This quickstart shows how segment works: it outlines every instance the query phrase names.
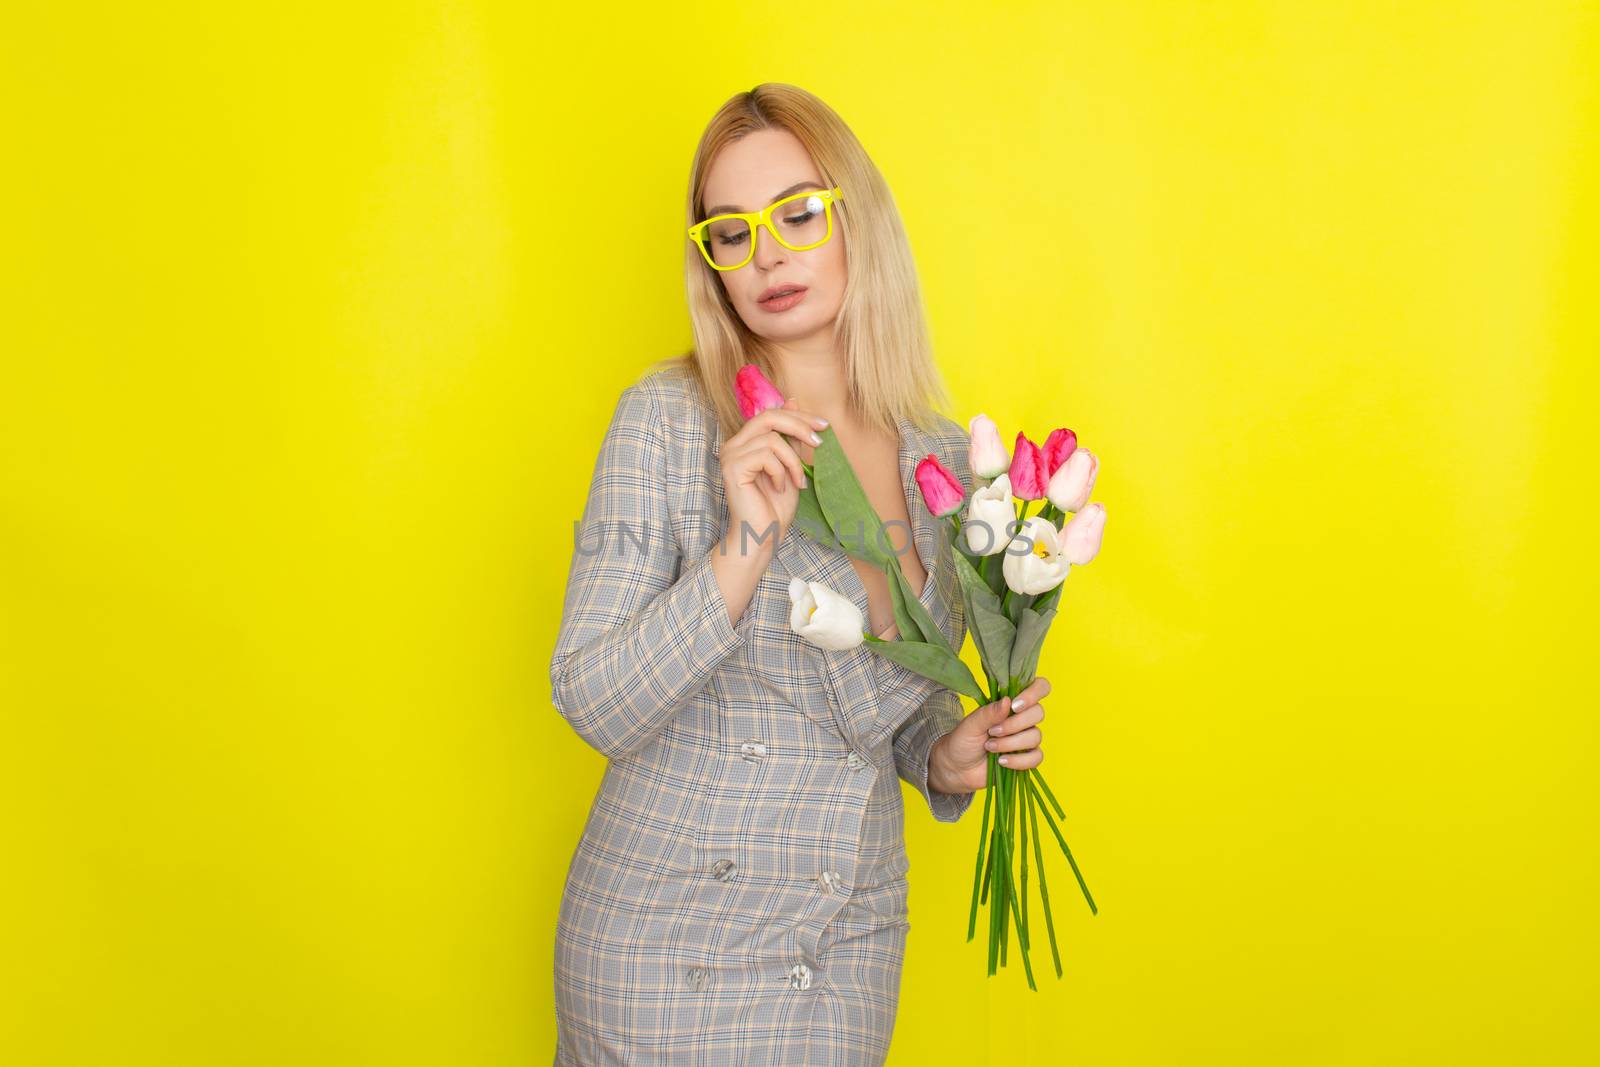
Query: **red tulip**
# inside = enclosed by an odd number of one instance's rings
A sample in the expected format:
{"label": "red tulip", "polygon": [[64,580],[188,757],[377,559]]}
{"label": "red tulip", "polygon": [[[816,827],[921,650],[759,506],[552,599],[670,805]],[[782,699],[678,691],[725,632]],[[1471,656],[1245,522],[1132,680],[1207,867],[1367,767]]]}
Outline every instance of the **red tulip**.
{"label": "red tulip", "polygon": [[736,373],[735,388],[742,416],[746,421],[768,408],[781,408],[786,400],[755,364],[746,364]]}
{"label": "red tulip", "polygon": [[1059,428],[1051,431],[1041,449],[1044,462],[1044,475],[1047,481],[1067,459],[1077,447],[1077,439],[1074,431],[1066,428]]}
{"label": "red tulip", "polygon": [[942,518],[959,511],[964,502],[965,492],[958,478],[941,464],[934,454],[929,454],[917,464],[915,476],[928,510],[934,515]]}
{"label": "red tulip", "polygon": [[1024,432],[1018,431],[1009,470],[1009,479],[1013,496],[1022,500],[1037,500],[1046,497],[1048,478],[1045,472],[1043,455],[1038,445],[1029,440]]}

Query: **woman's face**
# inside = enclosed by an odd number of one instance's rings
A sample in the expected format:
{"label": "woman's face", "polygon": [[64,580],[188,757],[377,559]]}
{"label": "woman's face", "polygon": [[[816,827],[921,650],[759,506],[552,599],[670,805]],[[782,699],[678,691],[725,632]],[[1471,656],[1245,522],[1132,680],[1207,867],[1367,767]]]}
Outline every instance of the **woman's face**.
{"label": "woman's face", "polygon": [[[831,237],[821,245],[798,253],[783,246],[763,227],[754,235],[755,247],[751,260],[739,269],[716,272],[734,309],[753,333],[776,342],[796,342],[831,330],[842,303],[847,274],[844,235],[835,203]],[[826,189],[820,173],[801,142],[786,129],[761,129],[723,147],[712,161],[705,186],[706,217],[731,211],[758,211],[786,195],[810,189]],[[805,287],[799,301],[782,310],[762,304],[760,298],[769,288],[791,286]]]}

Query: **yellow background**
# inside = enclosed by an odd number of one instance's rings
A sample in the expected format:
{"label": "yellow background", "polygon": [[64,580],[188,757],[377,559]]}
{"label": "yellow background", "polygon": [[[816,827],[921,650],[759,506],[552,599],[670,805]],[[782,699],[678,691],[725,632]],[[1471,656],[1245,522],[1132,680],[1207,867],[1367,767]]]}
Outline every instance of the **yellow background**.
{"label": "yellow background", "polygon": [[908,805],[914,923],[891,1062],[1145,1064],[1575,1063],[1596,1047],[1593,472],[1600,23],[1594,3],[1280,4],[683,4],[580,14],[543,4],[29,6],[0,36],[5,268],[0,325],[0,848],[0,1059],[21,1064],[502,1064],[550,1062],[552,941],[562,878],[603,765],[551,707],[547,673],[576,518],[605,419],[643,364],[687,347],[680,208],[695,138],[722,100],[765,79],[800,83],[840,111],[887,174],[909,229],[957,418],[985,409],[1009,435],[1070,425],[1101,458],[1106,547],[1073,578],[1045,655],[1047,764],[1100,915],[1091,918],[1057,853],[1051,879],[1068,975],[1026,990],[1018,957],[994,980],[964,930],[979,812],[953,828]]}

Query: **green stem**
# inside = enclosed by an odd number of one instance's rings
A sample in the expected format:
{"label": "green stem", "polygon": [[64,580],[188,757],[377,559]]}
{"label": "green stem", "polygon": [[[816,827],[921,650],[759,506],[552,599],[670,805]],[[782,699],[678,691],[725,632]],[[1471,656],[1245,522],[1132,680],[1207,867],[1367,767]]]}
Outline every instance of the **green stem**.
{"label": "green stem", "polygon": [[1041,771],[1035,767],[1034,772],[1035,779],[1038,785],[1043,789],[1051,804],[1060,818],[1064,820],[1064,811],[1054,795]]}
{"label": "green stem", "polygon": [[976,916],[979,904],[980,882],[983,872],[983,863],[988,836],[988,829],[994,794],[992,774],[986,781],[983,818],[980,833],[980,845],[977,855],[974,877],[973,894],[969,922],[968,941],[974,940],[975,932]]}
{"label": "green stem", "polygon": [[1027,794],[1029,817],[1031,823],[1035,858],[1038,874],[1040,893],[1054,965],[1058,978],[1062,977],[1063,971],[1059,954],[1049,901],[1045,868],[1043,863],[1039,832],[1037,828],[1037,818],[1035,793],[1030,789]]}
{"label": "green stem", "polygon": [[[1041,802],[1040,807],[1048,824],[1056,837],[1077,879],[1081,889],[1091,909],[1092,913],[1097,915],[1097,908],[1069,848],[1049,812]],[[1033,783],[1031,779],[1027,782],[1029,787],[1033,789]]]}

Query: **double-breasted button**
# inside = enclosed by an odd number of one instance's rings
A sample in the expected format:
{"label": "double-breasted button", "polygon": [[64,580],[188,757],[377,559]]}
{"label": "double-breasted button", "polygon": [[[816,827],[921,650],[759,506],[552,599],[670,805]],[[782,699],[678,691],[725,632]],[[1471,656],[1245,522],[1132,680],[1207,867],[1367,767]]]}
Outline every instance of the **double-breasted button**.
{"label": "double-breasted button", "polygon": [[765,758],[767,751],[765,744],[755,739],[750,739],[741,743],[740,748],[741,758],[751,763],[759,763]]}
{"label": "double-breasted button", "polygon": [[824,870],[816,879],[821,890],[826,893],[832,893],[838,890],[841,885],[840,875],[836,871]]}
{"label": "double-breasted button", "polygon": [[867,765],[867,760],[857,751],[851,750],[846,759],[847,766],[853,770],[858,770]]}
{"label": "double-breasted button", "polygon": [[722,881],[730,881],[737,872],[737,864],[730,859],[725,858],[717,861],[711,868],[713,876]]}
{"label": "double-breasted button", "polygon": [[802,990],[809,989],[811,985],[812,972],[808,965],[801,963],[794,965],[786,975],[785,980],[790,988]]}
{"label": "double-breasted button", "polygon": [[685,974],[685,984],[690,988],[697,990],[704,989],[707,984],[709,976],[707,970],[701,967],[690,967]]}

